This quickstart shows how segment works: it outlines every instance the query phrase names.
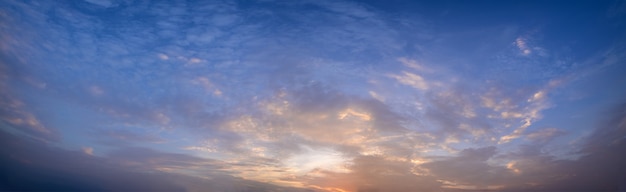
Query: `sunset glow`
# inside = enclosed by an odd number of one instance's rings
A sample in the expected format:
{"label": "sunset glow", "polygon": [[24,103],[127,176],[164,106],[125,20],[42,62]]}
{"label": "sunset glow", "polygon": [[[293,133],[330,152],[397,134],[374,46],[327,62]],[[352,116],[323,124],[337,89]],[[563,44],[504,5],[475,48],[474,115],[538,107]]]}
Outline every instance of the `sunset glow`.
{"label": "sunset glow", "polygon": [[626,1],[612,0],[498,1],[492,0],[396,1],[302,0],[216,1],[54,0],[0,0],[0,191],[217,191],[405,192],[520,191],[626,191]]}

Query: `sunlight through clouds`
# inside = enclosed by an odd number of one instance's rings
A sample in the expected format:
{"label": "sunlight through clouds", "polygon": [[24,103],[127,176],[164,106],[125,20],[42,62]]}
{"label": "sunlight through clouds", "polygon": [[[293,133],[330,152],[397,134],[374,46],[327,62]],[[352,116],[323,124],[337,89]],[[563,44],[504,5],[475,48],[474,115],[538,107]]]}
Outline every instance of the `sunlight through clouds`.
{"label": "sunlight through clouds", "polygon": [[0,191],[278,191],[327,192],[419,191],[428,192],[501,191],[621,191],[626,190],[624,171],[626,159],[625,73],[626,49],[623,3],[614,1],[565,3],[561,2],[455,1],[448,2],[406,1],[382,2],[349,0],[327,1],[136,1],[114,0],[56,1],[26,1],[8,0],[0,2],[0,147],[0,176],[12,179],[0,181]]}

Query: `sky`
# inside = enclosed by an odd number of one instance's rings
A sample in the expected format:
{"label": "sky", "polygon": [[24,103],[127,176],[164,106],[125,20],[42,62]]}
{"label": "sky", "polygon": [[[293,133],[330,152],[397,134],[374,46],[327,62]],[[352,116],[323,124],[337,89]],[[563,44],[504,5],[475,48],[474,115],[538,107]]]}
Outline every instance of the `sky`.
{"label": "sky", "polygon": [[0,191],[247,191],[357,192],[572,191],[626,191],[626,1],[597,0],[511,1],[477,0],[407,1],[401,0],[379,1],[310,0],[287,1],[260,0],[224,1],[59,0],[53,1],[3,0],[0,6]]}

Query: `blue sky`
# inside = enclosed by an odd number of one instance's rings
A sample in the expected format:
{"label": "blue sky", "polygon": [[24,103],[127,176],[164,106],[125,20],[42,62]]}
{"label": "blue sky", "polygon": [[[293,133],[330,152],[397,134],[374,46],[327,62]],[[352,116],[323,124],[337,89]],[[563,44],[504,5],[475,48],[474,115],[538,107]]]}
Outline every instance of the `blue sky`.
{"label": "blue sky", "polygon": [[0,3],[0,122],[2,142],[1,187],[6,190],[85,191],[155,190],[170,191],[468,191],[479,190],[510,191],[626,191],[626,140],[626,1],[244,1],[158,1],[86,0],[82,1],[4,1]]}

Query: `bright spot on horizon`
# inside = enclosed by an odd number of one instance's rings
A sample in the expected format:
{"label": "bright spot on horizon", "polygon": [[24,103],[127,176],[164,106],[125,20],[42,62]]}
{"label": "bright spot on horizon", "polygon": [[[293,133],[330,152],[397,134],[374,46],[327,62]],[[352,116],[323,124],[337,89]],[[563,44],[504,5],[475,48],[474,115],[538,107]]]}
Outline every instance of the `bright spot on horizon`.
{"label": "bright spot on horizon", "polygon": [[346,171],[345,164],[344,166],[346,160],[342,157],[340,153],[331,149],[313,149],[309,147],[303,147],[306,152],[300,154],[290,158],[287,162],[287,165],[295,169],[298,174],[304,174],[311,171],[315,169],[331,170],[341,172]]}

